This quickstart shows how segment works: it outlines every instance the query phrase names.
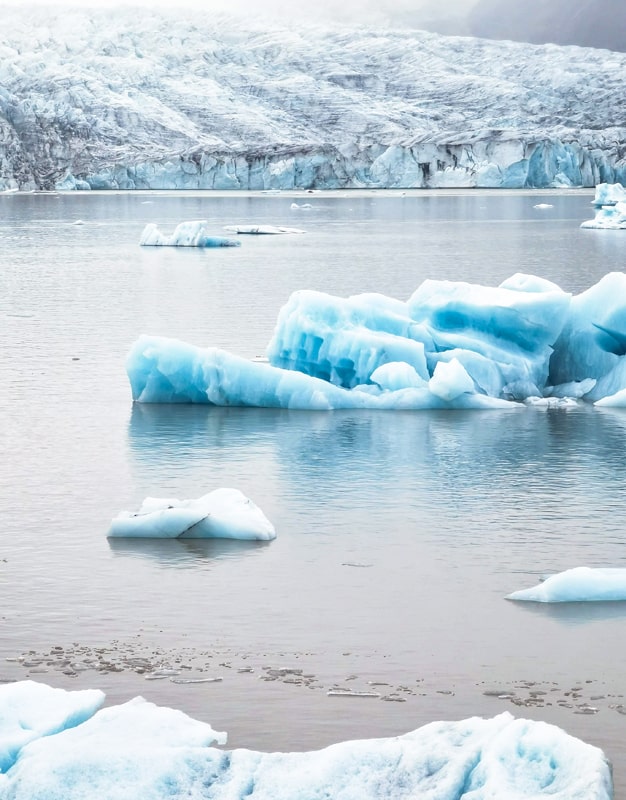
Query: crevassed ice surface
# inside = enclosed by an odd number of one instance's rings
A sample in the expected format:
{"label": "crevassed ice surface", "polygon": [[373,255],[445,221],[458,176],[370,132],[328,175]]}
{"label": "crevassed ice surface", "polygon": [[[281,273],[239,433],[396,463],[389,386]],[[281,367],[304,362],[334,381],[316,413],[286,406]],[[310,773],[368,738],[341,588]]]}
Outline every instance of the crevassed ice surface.
{"label": "crevassed ice surface", "polygon": [[[0,798],[23,800],[35,798],[78,800],[93,796],[110,800],[133,797],[157,800],[186,797],[220,800],[250,796],[263,800],[323,800],[330,797],[347,800],[396,800],[423,797],[451,800],[467,796],[477,800],[493,798],[533,800],[548,791],[553,800],[610,800],[612,793],[611,771],[603,752],[546,723],[514,718],[508,711],[490,719],[476,717],[457,722],[435,722],[399,737],[342,742],[312,753],[265,753],[241,749],[223,751],[209,745],[226,743],[226,736],[172,708],[160,707],[139,697],[124,704],[108,707],[73,726],[22,745],[10,767],[0,775]],[[35,702],[60,693],[42,685],[29,682],[10,685],[0,690],[0,727],[5,704],[12,704],[13,697],[30,693]],[[66,692],[68,706],[75,705],[84,693]]]}
{"label": "crevassed ice surface", "polygon": [[296,291],[281,310],[267,353],[270,364],[253,363],[217,348],[202,348],[161,337],[142,336],[132,347],[126,362],[134,400],[153,403],[194,402],[211,404],[321,410],[352,408],[417,409],[438,408],[514,408],[522,401],[569,397],[621,406],[626,382],[626,273],[609,273],[586,292],[573,296],[546,279],[518,273],[494,288],[462,282],[426,280],[406,302],[372,294],[340,298],[308,290]]}
{"label": "crevassed ice surface", "polygon": [[394,187],[570,187],[626,180],[626,169],[619,143],[624,140],[626,54],[599,50],[448,37],[413,29],[288,22],[263,16],[231,17],[210,11],[142,10],[141,14],[115,7],[112,11],[38,10],[36,32],[28,9],[6,9],[0,51],[0,134],[0,188],[90,189],[259,189]]}

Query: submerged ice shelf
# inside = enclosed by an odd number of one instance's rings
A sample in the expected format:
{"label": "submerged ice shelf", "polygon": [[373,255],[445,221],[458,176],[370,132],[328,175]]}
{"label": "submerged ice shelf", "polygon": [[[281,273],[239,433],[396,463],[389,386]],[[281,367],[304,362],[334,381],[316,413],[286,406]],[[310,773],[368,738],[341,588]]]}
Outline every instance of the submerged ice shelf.
{"label": "submerged ice shelf", "polygon": [[267,352],[268,363],[252,362],[214,347],[202,348],[176,340],[153,336],[142,336],[131,348],[126,363],[134,401],[149,403],[193,403],[320,410],[348,408],[399,409],[458,408],[468,409],[509,408],[548,402],[564,404],[579,399],[606,405],[626,405],[626,273],[613,272],[576,297],[543,278],[517,273],[496,288],[451,281],[426,280],[406,302],[373,293],[344,298],[307,290],[295,292],[280,312]]}
{"label": "submerged ice shelf", "polygon": [[345,800],[384,800],[425,797],[449,800],[464,797],[533,800],[547,791],[553,800],[610,800],[612,796],[611,769],[603,752],[546,723],[514,718],[506,712],[490,719],[475,717],[458,722],[434,722],[400,737],[347,741],[313,752],[264,753],[241,749],[226,751],[214,746],[226,744],[226,735],[173,709],[154,705],[139,697],[124,704],[101,708],[105,696],[99,691],[68,692],[29,681],[0,686],[0,800],[37,798],[83,800],[88,797],[166,799],[188,797],[224,800],[252,795],[257,800],[322,800],[330,797]]}

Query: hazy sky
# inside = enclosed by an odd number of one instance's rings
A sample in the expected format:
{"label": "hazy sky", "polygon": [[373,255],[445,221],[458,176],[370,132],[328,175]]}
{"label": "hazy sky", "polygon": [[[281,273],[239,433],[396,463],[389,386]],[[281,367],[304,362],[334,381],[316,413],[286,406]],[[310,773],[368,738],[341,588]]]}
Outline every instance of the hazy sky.
{"label": "hazy sky", "polygon": [[0,0],[0,7],[34,5],[51,9],[69,6],[80,8],[114,8],[118,6],[129,5],[176,9],[182,6],[194,8],[203,12],[220,11],[228,9],[249,13],[257,18],[264,13],[281,14],[288,16],[305,16],[314,17],[321,14],[342,19],[350,19],[355,22],[364,21],[373,17],[386,18],[403,17],[409,14],[418,13],[420,9],[429,8],[435,9],[438,16],[446,16],[471,7],[476,0],[412,0],[315,0]]}

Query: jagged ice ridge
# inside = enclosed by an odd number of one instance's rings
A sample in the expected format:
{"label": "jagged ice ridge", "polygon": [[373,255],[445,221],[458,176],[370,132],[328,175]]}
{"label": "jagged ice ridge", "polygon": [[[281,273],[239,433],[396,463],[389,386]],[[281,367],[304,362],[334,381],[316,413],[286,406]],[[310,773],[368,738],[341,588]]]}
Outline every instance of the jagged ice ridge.
{"label": "jagged ice ridge", "polygon": [[626,106],[626,55],[609,51],[450,37],[409,29],[377,29],[285,24],[197,12],[116,9],[112,11],[38,10],[35,25],[30,11],[6,8],[0,38],[0,189],[235,189],[465,187],[542,187],[593,186],[601,182],[626,182],[626,131],[622,109]]}
{"label": "jagged ice ridge", "polygon": [[267,351],[268,363],[252,362],[214,347],[203,348],[163,337],[143,336],[132,346],[126,363],[134,401],[153,403],[194,403],[321,410],[352,408],[409,409],[450,408],[513,408],[523,403],[565,404],[580,399],[600,405],[626,406],[626,273],[612,272],[580,295],[569,294],[548,279],[517,273],[495,288],[461,282],[425,280],[406,302],[378,294],[365,294],[342,298],[311,290],[296,291],[281,310]]}

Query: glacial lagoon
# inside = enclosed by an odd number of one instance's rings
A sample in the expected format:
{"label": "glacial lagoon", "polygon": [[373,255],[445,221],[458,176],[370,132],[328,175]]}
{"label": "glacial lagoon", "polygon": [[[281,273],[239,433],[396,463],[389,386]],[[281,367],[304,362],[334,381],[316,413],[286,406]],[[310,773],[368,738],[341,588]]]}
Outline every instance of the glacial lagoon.
{"label": "glacial lagoon", "polygon": [[[484,412],[300,412],[283,410],[132,405],[124,364],[130,345],[142,333],[174,337],[203,346],[214,345],[248,358],[262,356],[280,309],[294,290],[308,288],[343,296],[368,291],[406,299],[426,277],[496,285],[517,271],[539,275],[577,294],[609,272],[626,269],[626,239],[621,231],[580,230],[580,223],[592,216],[593,190],[537,192],[464,191],[246,194],[228,193],[97,193],[0,195],[2,374],[3,451],[0,480],[4,527],[0,556],[1,617],[0,680],[31,677],[64,688],[103,688],[112,704],[136,695],[183,710],[229,733],[229,746],[302,751],[347,739],[401,734],[433,720],[495,715],[501,711],[550,722],[603,749],[615,764],[616,797],[626,784],[623,603],[514,604],[503,598],[548,574],[579,566],[623,568],[626,411],[584,406]],[[197,497],[225,485],[238,488],[262,508],[277,530],[275,542],[112,541],[105,535],[118,509],[137,507],[145,496]],[[243,237],[241,247],[205,251],[139,247],[139,235],[150,221],[169,229],[185,219],[208,219],[220,236],[228,225],[278,225],[306,229],[302,236]]]}

